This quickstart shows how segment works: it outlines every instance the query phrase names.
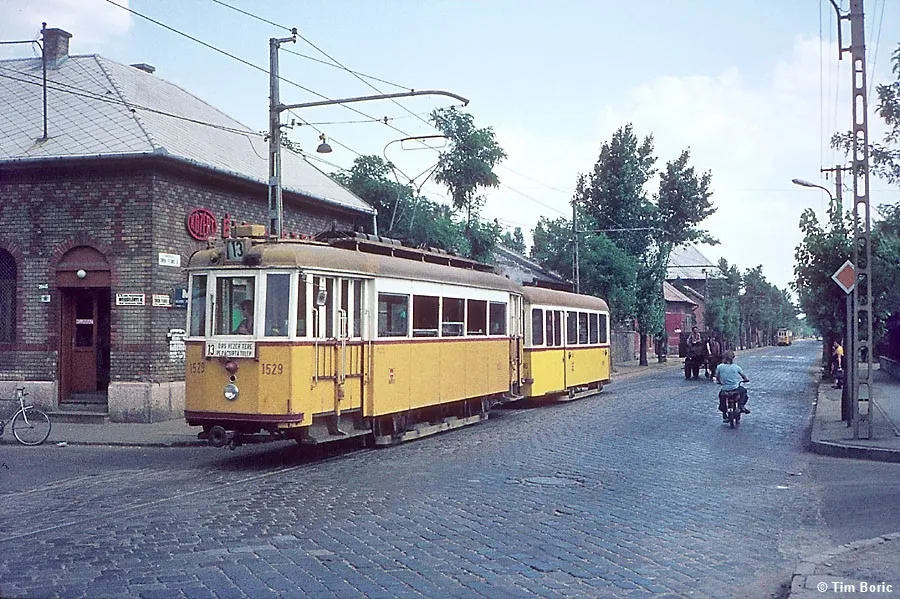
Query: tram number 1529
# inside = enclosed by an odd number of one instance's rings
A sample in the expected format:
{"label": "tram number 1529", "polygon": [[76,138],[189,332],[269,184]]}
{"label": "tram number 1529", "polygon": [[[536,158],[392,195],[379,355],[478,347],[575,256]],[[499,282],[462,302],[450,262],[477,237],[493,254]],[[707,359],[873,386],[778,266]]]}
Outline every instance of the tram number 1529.
{"label": "tram number 1529", "polygon": [[262,363],[261,366],[261,370],[263,375],[267,375],[274,376],[282,375],[284,371],[284,367],[282,363]]}

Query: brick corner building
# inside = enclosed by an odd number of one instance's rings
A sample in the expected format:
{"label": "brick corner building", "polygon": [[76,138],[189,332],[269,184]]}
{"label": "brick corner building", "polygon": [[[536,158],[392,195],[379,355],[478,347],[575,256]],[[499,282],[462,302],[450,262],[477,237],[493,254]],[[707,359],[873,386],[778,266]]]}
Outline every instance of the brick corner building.
{"label": "brick corner building", "polygon": [[[149,64],[123,65],[96,55],[69,55],[70,34],[59,29],[44,29],[44,58],[0,60],[0,235],[0,397],[10,397],[15,386],[24,383],[35,403],[49,410],[84,407],[120,422],[151,422],[182,417],[184,402],[185,263],[194,250],[206,247],[208,238],[227,236],[235,223],[267,223],[268,143],[260,135],[177,86],[158,78]],[[375,210],[295,153],[283,150],[284,231],[308,236],[330,228],[372,231]]]}

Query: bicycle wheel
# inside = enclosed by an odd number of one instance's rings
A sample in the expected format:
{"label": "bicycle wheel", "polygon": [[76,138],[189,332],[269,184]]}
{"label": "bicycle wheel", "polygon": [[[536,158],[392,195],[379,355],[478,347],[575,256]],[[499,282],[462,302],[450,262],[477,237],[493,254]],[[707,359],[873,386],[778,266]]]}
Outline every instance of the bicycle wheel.
{"label": "bicycle wheel", "polygon": [[51,423],[49,418],[46,414],[35,408],[29,408],[24,411],[20,411],[16,413],[12,421],[12,428],[14,436],[21,444],[29,446],[40,445],[48,438],[51,428]]}

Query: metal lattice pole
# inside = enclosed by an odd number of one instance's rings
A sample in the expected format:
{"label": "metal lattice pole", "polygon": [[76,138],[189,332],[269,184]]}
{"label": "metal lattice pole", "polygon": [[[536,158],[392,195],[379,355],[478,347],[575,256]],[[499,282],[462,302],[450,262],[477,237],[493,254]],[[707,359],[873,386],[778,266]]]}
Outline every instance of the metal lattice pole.
{"label": "metal lattice pole", "polygon": [[[852,362],[854,367],[859,363],[859,358],[864,356],[865,370],[854,368],[853,392],[854,438],[859,438],[860,419],[864,419],[867,426],[867,438],[873,438],[873,370],[871,366],[874,353],[873,341],[872,276],[868,151],[866,73],[863,0],[851,0],[850,5],[852,76],[853,80],[852,93],[853,120],[852,137],[852,167],[854,202],[853,225],[854,229],[853,260],[856,270],[856,284],[853,290],[854,329]],[[859,407],[860,391],[864,388],[869,404],[866,414],[861,418]]]}

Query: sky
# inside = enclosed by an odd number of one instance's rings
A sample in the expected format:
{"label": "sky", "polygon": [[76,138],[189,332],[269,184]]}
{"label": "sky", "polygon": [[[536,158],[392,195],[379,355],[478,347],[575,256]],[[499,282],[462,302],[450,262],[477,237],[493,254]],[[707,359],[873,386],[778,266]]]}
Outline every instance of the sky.
{"label": "sky", "polygon": [[[828,146],[833,132],[850,130],[852,120],[850,56],[838,60],[837,18],[830,0],[633,0],[629,2],[601,0],[331,0],[324,2],[277,0],[0,0],[0,40],[38,40],[42,23],[71,32],[70,54],[98,54],[123,64],[146,63],[156,67],[155,75],[178,85],[260,132],[268,129],[269,39],[290,37],[290,28],[297,28],[297,43],[284,42],[279,53],[281,103],[287,104],[416,90],[444,90],[466,98],[477,128],[490,127],[508,157],[495,169],[502,185],[487,191],[482,216],[529,234],[541,217],[571,219],[571,202],[577,177],[592,170],[602,147],[618,129],[630,123],[639,137],[652,135],[659,169],[688,149],[695,170],[710,173],[716,213],[700,225],[721,243],[698,248],[714,263],[723,258],[743,271],[761,265],[767,280],[785,290],[793,278],[794,250],[803,238],[797,226],[803,209],[811,208],[823,220],[829,197],[825,192],[790,184],[795,177],[835,190],[821,169],[846,164],[845,157]],[[396,165],[400,182],[414,181],[433,200],[449,204],[447,189],[424,178],[437,159],[437,150],[399,139],[438,133],[427,121],[432,110],[460,104],[447,96],[424,96],[299,110],[283,113],[289,139],[304,149],[314,165],[327,172],[350,168],[358,155],[379,155]],[[875,84],[893,81],[890,58],[900,43],[900,1],[864,0],[870,140],[881,140],[885,126],[875,114]],[[869,188],[872,205],[900,203],[900,189],[873,178]],[[35,55],[31,45],[0,46],[1,57]],[[314,153],[323,132],[335,151],[326,155]],[[844,208],[853,207],[849,176],[845,177]],[[850,44],[849,21],[841,24],[844,47]],[[846,15],[850,0],[835,0]]]}

